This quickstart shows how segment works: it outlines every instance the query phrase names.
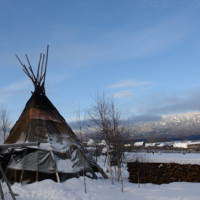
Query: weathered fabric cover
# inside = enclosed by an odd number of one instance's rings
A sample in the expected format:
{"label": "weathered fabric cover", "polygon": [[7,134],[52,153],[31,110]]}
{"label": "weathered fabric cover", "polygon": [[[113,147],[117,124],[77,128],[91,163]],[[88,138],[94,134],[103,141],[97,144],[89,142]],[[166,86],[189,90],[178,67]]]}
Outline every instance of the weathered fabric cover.
{"label": "weathered fabric cover", "polygon": [[102,170],[89,153],[83,147],[80,141],[77,137],[64,119],[46,96],[45,94],[39,95],[41,94],[33,93],[32,97],[28,101],[21,115],[16,123],[10,132],[10,134],[5,143],[17,143],[36,142],[40,142],[40,146],[30,147],[25,148],[27,149],[15,149],[15,150],[8,165],[8,169],[35,171],[46,173],[53,173],[57,172],[64,173],[74,173],[79,172],[83,170],[83,165],[85,171],[102,171]]}
{"label": "weathered fabric cover", "polygon": [[[27,148],[29,149],[19,149],[15,152],[13,152],[12,156],[9,163],[7,167],[8,169],[19,170],[36,171],[46,173],[57,173],[55,172],[62,173],[74,173],[79,172],[83,170],[83,158],[80,151],[77,149],[72,152],[71,157],[69,157],[65,155],[60,155],[49,151]],[[92,171],[92,169],[90,165],[86,159],[84,159],[84,170],[87,171]]]}

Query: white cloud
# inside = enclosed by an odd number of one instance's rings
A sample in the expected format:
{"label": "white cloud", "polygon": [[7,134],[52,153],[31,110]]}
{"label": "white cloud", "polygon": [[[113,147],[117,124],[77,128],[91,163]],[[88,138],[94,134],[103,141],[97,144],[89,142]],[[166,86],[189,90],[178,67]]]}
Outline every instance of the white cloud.
{"label": "white cloud", "polygon": [[9,92],[23,89],[30,85],[30,80],[24,80],[22,81],[13,83],[1,89],[0,90],[3,92]]}
{"label": "white cloud", "polygon": [[131,98],[133,95],[133,94],[132,90],[127,90],[125,91],[117,92],[117,93],[110,95],[114,98],[118,98],[125,99]]}
{"label": "white cloud", "polygon": [[131,87],[138,87],[150,84],[150,82],[141,82],[133,80],[125,80],[121,82],[110,86],[110,88],[116,88]]}
{"label": "white cloud", "polygon": [[17,98],[15,97],[14,97],[16,93],[18,94],[17,97],[21,91],[22,92],[26,89],[30,87],[31,81],[29,80],[22,80],[22,81],[11,83],[13,84],[8,85],[3,88],[0,88],[0,95],[1,101],[5,101],[7,98],[11,96],[13,98]]}

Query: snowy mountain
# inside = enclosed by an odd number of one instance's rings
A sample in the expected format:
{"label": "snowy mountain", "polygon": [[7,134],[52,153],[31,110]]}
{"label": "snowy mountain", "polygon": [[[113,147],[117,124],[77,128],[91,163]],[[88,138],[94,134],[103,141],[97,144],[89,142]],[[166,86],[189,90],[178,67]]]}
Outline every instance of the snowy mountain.
{"label": "snowy mountain", "polygon": [[137,139],[147,139],[147,140],[153,137],[156,138],[177,139],[200,139],[200,112],[195,112],[197,113],[176,114],[172,115],[168,115],[162,116],[162,120],[146,123],[141,124],[134,127],[134,138]]}

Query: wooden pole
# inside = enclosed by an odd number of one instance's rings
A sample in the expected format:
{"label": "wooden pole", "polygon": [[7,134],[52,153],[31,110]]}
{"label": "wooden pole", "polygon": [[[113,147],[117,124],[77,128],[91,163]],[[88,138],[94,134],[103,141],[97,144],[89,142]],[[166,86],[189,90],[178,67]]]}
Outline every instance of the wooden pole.
{"label": "wooden pole", "polygon": [[30,62],[28,58],[27,54],[25,54],[26,57],[29,65],[29,69],[33,76],[35,82],[37,80],[32,69]]}
{"label": "wooden pole", "polygon": [[18,143],[8,144],[4,144],[0,145],[0,148],[9,148],[12,147],[10,148],[21,147],[36,146],[38,146],[40,145],[40,142],[29,142],[25,143]]}
{"label": "wooden pole", "polygon": [[23,64],[17,55],[15,55],[22,66],[23,66]]}
{"label": "wooden pole", "polygon": [[24,172],[24,170],[22,170],[21,173],[20,182],[22,183]]}
{"label": "wooden pole", "polygon": [[6,176],[1,166],[1,163],[0,165],[0,170],[4,180],[5,180],[6,183],[11,195],[13,199],[13,200],[17,200],[16,199],[12,190]]}
{"label": "wooden pole", "polygon": [[42,63],[40,75],[40,81],[39,82],[41,83],[43,75],[43,70],[44,64],[45,54],[43,54],[42,61]]}
{"label": "wooden pole", "polygon": [[47,45],[46,59],[45,67],[44,78],[44,85],[45,83],[46,75],[47,65],[48,59],[48,55],[49,45]]}
{"label": "wooden pole", "polygon": [[2,183],[0,179],[0,189],[1,199],[4,200],[5,200],[4,197],[2,186]]}
{"label": "wooden pole", "polygon": [[109,178],[105,173],[102,169],[102,172],[100,169],[99,171],[103,177],[104,179],[108,179]]}
{"label": "wooden pole", "polygon": [[41,61],[42,57],[42,53],[41,52],[38,65],[37,76],[37,82],[39,82],[39,78],[40,66]]}
{"label": "wooden pole", "polygon": [[38,171],[36,171],[36,183],[38,180]]}
{"label": "wooden pole", "polygon": [[14,182],[17,182],[17,179],[16,170],[14,170]]}
{"label": "wooden pole", "polygon": [[56,176],[57,182],[60,182],[60,179],[58,173],[56,171]]}
{"label": "wooden pole", "polygon": [[30,77],[30,75],[26,67],[21,61],[17,55],[15,55],[22,66],[29,75]]}

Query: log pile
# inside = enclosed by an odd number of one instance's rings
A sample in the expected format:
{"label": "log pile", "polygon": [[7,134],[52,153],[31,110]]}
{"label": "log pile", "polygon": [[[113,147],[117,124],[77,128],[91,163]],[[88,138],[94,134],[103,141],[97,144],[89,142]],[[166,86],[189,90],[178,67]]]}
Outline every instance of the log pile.
{"label": "log pile", "polygon": [[175,163],[149,163],[135,162],[131,162],[126,164],[129,172],[129,182],[136,183],[140,182],[141,183],[146,183],[161,184],[165,183],[166,184],[173,182],[200,182],[200,165],[194,164],[185,164],[183,165]]}

